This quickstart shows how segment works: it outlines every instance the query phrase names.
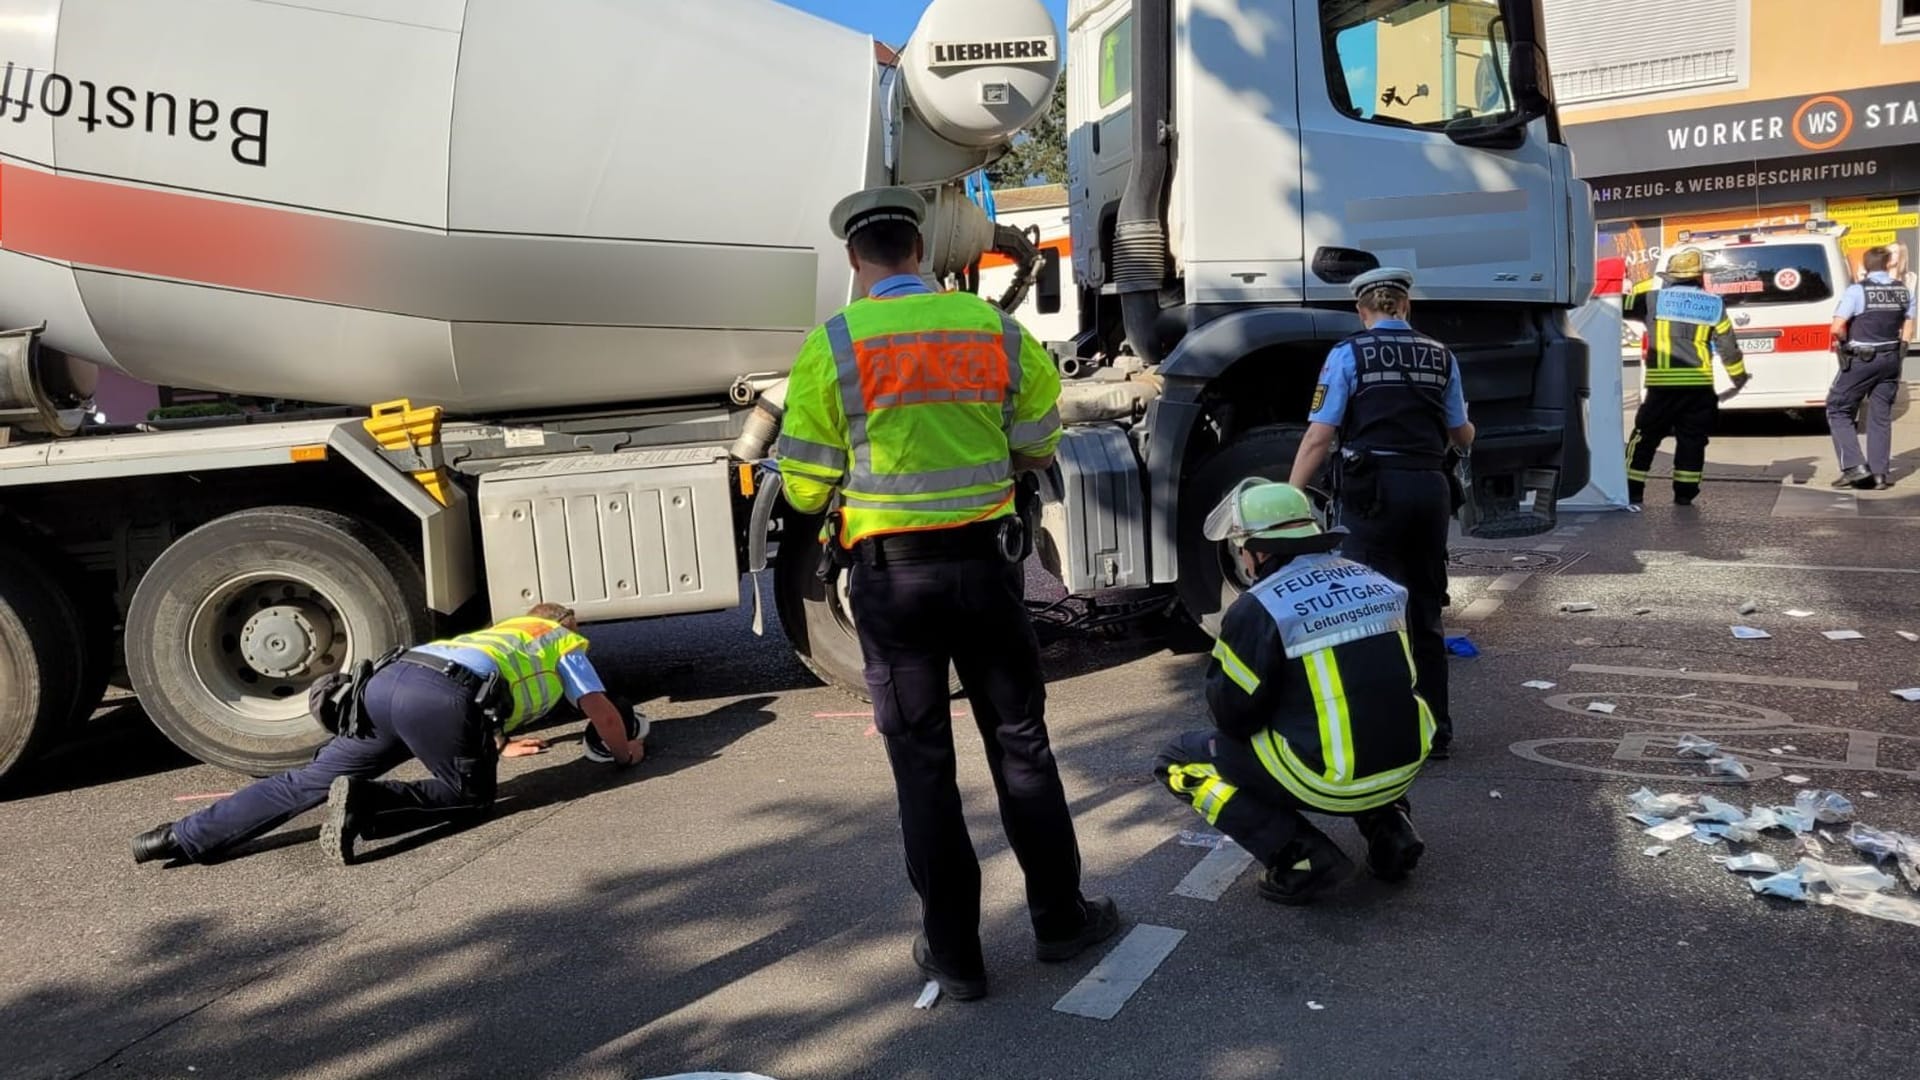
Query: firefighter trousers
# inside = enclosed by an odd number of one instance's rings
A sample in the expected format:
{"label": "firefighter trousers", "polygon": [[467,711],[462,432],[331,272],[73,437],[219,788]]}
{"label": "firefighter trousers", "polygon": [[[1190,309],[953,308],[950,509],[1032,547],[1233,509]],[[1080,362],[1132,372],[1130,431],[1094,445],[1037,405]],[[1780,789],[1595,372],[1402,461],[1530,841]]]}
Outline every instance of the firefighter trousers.
{"label": "firefighter trousers", "polygon": [[1712,386],[1648,387],[1636,415],[1634,429],[1628,441],[1628,490],[1630,502],[1636,505],[1643,503],[1647,476],[1662,442],[1671,435],[1675,441],[1672,476],[1675,501],[1688,503],[1700,493],[1707,445],[1718,414],[1718,399]]}
{"label": "firefighter trousers", "polygon": [[[1302,814],[1303,809],[1326,814],[1301,802],[1268,772],[1247,740],[1214,731],[1196,731],[1179,737],[1164,750],[1155,763],[1154,779],[1267,868],[1289,861],[1288,850],[1298,841],[1310,837],[1328,838]],[[1351,816],[1370,845],[1383,825],[1391,825],[1393,812],[1410,813],[1410,805],[1404,797],[1392,804]]]}

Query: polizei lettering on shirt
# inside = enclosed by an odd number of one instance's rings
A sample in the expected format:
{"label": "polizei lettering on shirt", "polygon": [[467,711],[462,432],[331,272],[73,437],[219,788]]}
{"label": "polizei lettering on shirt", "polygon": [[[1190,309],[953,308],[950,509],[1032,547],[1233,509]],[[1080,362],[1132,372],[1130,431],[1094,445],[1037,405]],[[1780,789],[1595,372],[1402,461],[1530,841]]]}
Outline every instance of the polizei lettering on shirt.
{"label": "polizei lettering on shirt", "polygon": [[980,42],[960,42],[936,43],[932,45],[932,58],[929,64],[932,68],[978,66],[1009,63],[1020,64],[1052,61],[1056,58],[1055,43],[1051,38],[1027,38]]}
{"label": "polizei lettering on shirt", "polygon": [[1874,312],[1887,311],[1905,312],[1911,304],[1910,293],[1901,285],[1881,285],[1869,283],[1862,286],[1866,311]]}
{"label": "polizei lettering on shirt", "polygon": [[1446,348],[1434,342],[1414,338],[1400,339],[1365,337],[1351,343],[1355,353],[1357,381],[1362,389],[1379,384],[1408,383],[1443,388],[1448,384],[1451,370],[1450,354]]}
{"label": "polizei lettering on shirt", "polygon": [[1281,630],[1287,657],[1296,658],[1341,644],[1405,629],[1406,590],[1370,568],[1332,555],[1302,557],[1254,588],[1253,592]]}

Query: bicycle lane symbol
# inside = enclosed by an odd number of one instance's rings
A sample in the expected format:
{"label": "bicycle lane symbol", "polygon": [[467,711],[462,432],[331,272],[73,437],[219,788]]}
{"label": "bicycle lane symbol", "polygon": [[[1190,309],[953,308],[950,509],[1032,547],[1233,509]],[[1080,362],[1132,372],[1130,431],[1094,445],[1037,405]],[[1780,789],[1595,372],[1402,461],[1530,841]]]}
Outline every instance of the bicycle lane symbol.
{"label": "bicycle lane symbol", "polygon": [[[1556,694],[1544,700],[1549,707],[1587,721],[1642,727],[1610,737],[1560,736],[1511,743],[1510,751],[1525,759],[1562,768],[1632,779],[1679,780],[1707,784],[1733,784],[1774,779],[1792,772],[1871,772],[1907,779],[1920,779],[1920,738],[1826,725],[1802,724],[1783,711],[1749,703],[1641,692]],[[1722,752],[1744,762],[1752,772],[1751,780],[1709,773],[1704,759],[1678,754],[1678,736],[1689,732],[1719,742]],[[1804,742],[1844,748],[1837,756],[1817,756],[1799,749],[1775,755],[1768,750]],[[1899,751],[1898,757],[1914,763],[1914,769],[1882,764],[1883,751]],[[1605,700],[1621,707],[1612,715],[1588,712],[1588,703]]]}

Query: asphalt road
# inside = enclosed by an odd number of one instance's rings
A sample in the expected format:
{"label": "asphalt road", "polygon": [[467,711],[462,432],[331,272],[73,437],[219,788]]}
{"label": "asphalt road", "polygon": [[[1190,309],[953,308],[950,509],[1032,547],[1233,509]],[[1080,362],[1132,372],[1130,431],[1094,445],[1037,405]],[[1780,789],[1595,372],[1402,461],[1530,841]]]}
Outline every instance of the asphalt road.
{"label": "asphalt road", "polygon": [[[501,813],[487,824],[342,870],[322,860],[311,816],[256,844],[252,855],[211,867],[132,866],[126,838],[237,783],[170,750],[130,710],[107,715],[50,763],[36,792],[0,807],[0,1077],[649,1077],[711,1069],[798,1078],[1423,1076],[1501,1077],[1904,1076],[1920,1033],[1920,928],[1756,896],[1690,838],[1653,858],[1624,798],[1643,783],[1746,803],[1792,803],[1799,776],[1852,797],[1861,821],[1920,834],[1920,709],[1888,691],[1920,684],[1920,608],[1920,480],[1880,494],[1834,498],[1825,438],[1781,422],[1740,421],[1714,448],[1708,493],[1695,510],[1671,508],[1659,481],[1646,514],[1571,515],[1556,534],[1505,545],[1461,545],[1451,620],[1482,652],[1453,662],[1460,751],[1422,776],[1413,797],[1430,852],[1413,882],[1393,888],[1360,878],[1319,908],[1290,911],[1259,901],[1247,872],[1212,901],[1174,894],[1209,851],[1178,842],[1205,824],[1149,783],[1146,771],[1160,743],[1206,721],[1197,683],[1205,660],[1185,638],[1152,633],[1050,646],[1051,722],[1079,828],[1088,888],[1116,896],[1127,923],[1185,932],[1112,1021],[1053,1009],[1101,958],[1037,966],[975,735],[961,735],[961,776],[986,878],[985,937],[994,990],[986,1002],[911,1008],[922,985],[908,955],[916,909],[904,877],[885,755],[858,703],[820,687],[740,613],[596,630],[596,656],[639,690],[657,721],[651,760],[621,775],[580,760],[576,730],[558,728],[552,753],[504,763]],[[1760,769],[1754,782],[1720,785],[1655,742],[1691,729],[1719,740]],[[1920,456],[1920,427],[1903,420],[1898,445],[1909,468]],[[1768,629],[1770,640],[1735,641],[1732,624]],[[1770,837],[1757,846],[1791,864],[1791,843]],[[1332,834],[1359,854],[1350,825]]]}

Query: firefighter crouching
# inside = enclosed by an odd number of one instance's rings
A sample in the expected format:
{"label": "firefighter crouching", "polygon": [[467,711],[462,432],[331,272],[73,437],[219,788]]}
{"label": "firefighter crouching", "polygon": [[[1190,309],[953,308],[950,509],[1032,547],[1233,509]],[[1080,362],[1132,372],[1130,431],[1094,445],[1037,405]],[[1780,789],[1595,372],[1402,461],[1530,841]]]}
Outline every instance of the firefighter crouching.
{"label": "firefighter crouching", "polygon": [[1406,626],[1407,591],[1377,572],[1331,553],[1342,535],[1322,532],[1306,494],[1291,486],[1250,477],[1213,510],[1204,527],[1208,539],[1230,541],[1256,585],[1228,608],[1206,677],[1206,695],[1216,730],[1189,733],[1168,746],[1155,765],[1155,778],[1266,867],[1257,887],[1262,898],[1288,905],[1307,904],[1343,880],[1353,868],[1348,856],[1304,816],[1303,811],[1353,818],[1368,842],[1367,866],[1380,879],[1402,880],[1414,869],[1424,850],[1404,796],[1427,758],[1436,729],[1433,714],[1415,690],[1415,675]]}

